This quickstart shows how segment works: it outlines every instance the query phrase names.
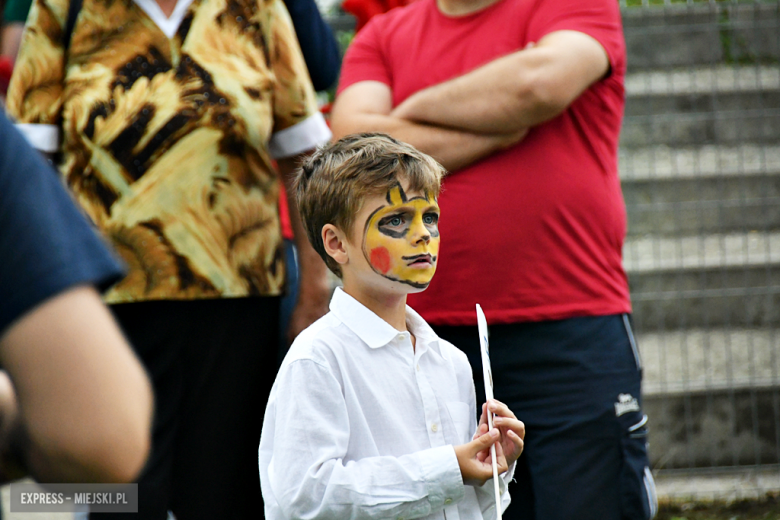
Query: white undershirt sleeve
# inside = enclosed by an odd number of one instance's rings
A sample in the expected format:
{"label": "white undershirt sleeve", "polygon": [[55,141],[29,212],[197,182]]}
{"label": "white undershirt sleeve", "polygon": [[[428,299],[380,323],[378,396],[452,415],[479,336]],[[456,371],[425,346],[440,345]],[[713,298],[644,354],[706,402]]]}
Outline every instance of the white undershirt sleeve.
{"label": "white undershirt sleeve", "polygon": [[60,130],[58,126],[45,124],[16,124],[15,126],[23,135],[30,144],[32,146],[39,151],[47,153],[53,153],[58,151],[60,140]]}
{"label": "white undershirt sleeve", "polygon": [[280,159],[294,156],[298,154],[312,149],[319,145],[323,144],[331,139],[332,134],[325,121],[323,115],[319,112],[317,112],[303,121],[283,130],[274,133],[271,138],[269,144],[269,152],[274,159]]}

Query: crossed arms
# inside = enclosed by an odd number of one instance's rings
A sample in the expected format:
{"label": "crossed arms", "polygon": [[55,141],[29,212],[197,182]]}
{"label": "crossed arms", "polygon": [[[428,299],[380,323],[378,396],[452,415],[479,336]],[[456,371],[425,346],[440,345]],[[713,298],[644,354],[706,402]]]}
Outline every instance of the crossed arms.
{"label": "crossed arms", "polygon": [[465,167],[497,151],[515,144],[523,138],[531,127],[552,119],[561,113],[591,85],[608,74],[610,65],[605,49],[592,37],[578,31],[556,31],[545,36],[534,45],[499,58],[466,74],[415,93],[396,107],[392,107],[392,91],[388,85],[375,81],[361,81],[346,88],[337,99],[331,121],[335,139],[355,132],[384,132],[409,143],[435,158],[451,171]]}

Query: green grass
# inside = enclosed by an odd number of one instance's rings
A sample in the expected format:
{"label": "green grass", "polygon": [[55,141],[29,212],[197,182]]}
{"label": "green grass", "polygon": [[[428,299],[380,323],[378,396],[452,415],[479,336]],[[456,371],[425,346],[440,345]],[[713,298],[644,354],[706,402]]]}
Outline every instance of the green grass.
{"label": "green grass", "polygon": [[717,502],[678,502],[661,504],[655,520],[780,520],[780,494],[768,494],[763,499],[755,500],[742,500],[729,503]]}
{"label": "green grass", "polygon": [[[642,0],[627,0],[625,4],[629,7],[641,6],[649,4],[650,5],[664,5],[668,2],[665,0],[648,0],[646,3]],[[667,3],[676,4],[684,4],[688,3],[688,0],[672,0]],[[693,4],[700,4],[709,3],[709,0],[693,0]],[[714,0],[718,3],[732,3],[734,0]],[[753,3],[753,0],[738,0],[739,2],[746,3]]]}

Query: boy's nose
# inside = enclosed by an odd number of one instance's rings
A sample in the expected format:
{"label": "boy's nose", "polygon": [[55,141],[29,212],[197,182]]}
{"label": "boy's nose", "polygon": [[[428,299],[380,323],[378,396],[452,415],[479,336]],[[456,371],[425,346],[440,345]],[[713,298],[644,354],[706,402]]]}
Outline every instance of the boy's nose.
{"label": "boy's nose", "polygon": [[431,234],[427,227],[421,222],[416,222],[413,231],[413,235],[415,243],[423,242],[425,243],[429,243],[431,239]]}

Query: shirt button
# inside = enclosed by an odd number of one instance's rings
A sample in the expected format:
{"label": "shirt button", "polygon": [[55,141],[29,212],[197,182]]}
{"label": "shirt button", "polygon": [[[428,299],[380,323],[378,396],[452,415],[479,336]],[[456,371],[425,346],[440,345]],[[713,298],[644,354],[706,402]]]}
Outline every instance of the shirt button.
{"label": "shirt button", "polygon": [[434,433],[438,431],[438,425],[435,423],[434,422],[431,426],[431,429]]}
{"label": "shirt button", "polygon": [[417,364],[416,369],[419,373],[420,370],[420,368],[419,364]]}
{"label": "shirt button", "polygon": [[446,500],[445,498],[444,504],[447,505],[451,504],[452,503],[452,499],[451,498],[447,498]]}

